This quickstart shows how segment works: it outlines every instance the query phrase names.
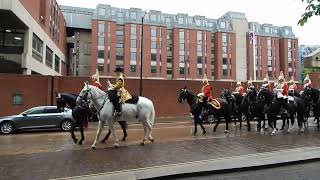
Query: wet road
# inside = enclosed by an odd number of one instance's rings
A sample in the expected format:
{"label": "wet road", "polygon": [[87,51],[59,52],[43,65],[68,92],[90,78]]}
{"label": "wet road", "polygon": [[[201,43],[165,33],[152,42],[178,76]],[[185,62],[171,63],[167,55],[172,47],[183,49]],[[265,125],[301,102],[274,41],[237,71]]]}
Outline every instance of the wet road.
{"label": "wet road", "polygon": [[[89,150],[90,146],[94,139],[95,131],[95,126],[91,125],[86,132],[86,143],[82,146],[74,145],[70,137],[69,133],[58,132],[25,133],[6,136],[0,136],[0,179],[42,179],[66,177],[138,168],[202,160],[264,152],[293,148],[313,146],[319,146],[320,142],[320,132],[316,131],[314,127],[310,127],[304,134],[298,134],[296,128],[291,134],[279,133],[275,136],[271,136],[263,133],[251,132],[247,132],[245,128],[239,131],[239,127],[231,128],[229,134],[223,133],[224,129],[224,125],[219,126],[218,132],[212,134],[212,125],[206,125],[208,134],[201,136],[202,130],[198,130],[198,136],[191,136],[193,125],[185,122],[178,122],[176,123],[164,123],[155,125],[153,135],[156,139],[155,143],[144,146],[139,146],[138,143],[141,139],[143,132],[140,125],[129,125],[127,142],[120,142],[120,148],[116,149],[110,148],[112,141],[105,144],[98,144],[97,150]],[[116,134],[122,136],[122,132],[119,128]],[[310,126],[314,123],[310,122]]]}
{"label": "wet road", "polygon": [[250,171],[246,171],[233,173],[219,174],[203,176],[192,177],[186,178],[187,177],[181,178],[173,178],[170,180],[227,180],[281,180],[319,180],[320,178],[320,162],[312,162],[314,163],[309,163],[294,165],[279,167],[275,168],[271,168],[260,170]]}

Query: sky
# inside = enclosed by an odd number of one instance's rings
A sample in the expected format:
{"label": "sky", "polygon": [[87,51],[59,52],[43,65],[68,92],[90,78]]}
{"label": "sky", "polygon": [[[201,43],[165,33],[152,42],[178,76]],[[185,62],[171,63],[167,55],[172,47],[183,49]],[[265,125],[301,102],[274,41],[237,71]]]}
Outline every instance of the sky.
{"label": "sky", "polygon": [[106,4],[120,8],[140,8],[144,10],[158,10],[164,13],[174,14],[181,13],[187,14],[191,16],[198,15],[205,16],[208,18],[216,19],[220,17],[228,11],[233,11],[245,13],[249,22],[253,21],[258,22],[261,24],[266,23],[278,26],[292,26],[293,31],[298,38],[300,45],[320,45],[320,17],[314,16],[302,27],[297,23],[304,11],[306,6],[307,5],[300,0],[57,0],[58,4],[63,5],[80,7],[91,8],[95,8],[99,4]]}

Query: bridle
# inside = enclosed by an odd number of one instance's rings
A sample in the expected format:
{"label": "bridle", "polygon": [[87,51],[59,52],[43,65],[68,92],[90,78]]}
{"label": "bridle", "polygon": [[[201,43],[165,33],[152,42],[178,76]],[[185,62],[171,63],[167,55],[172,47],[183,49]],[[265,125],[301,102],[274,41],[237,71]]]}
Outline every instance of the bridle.
{"label": "bridle", "polygon": [[88,87],[87,91],[86,89],[83,95],[79,95],[81,101],[83,102],[87,102],[88,100],[88,96],[90,93],[91,99],[91,101],[97,100],[103,98],[104,98],[104,100],[101,107],[97,110],[97,112],[99,115],[102,108],[103,108],[107,100],[108,95],[106,94],[99,96],[95,98],[94,99],[92,93],[91,88]]}

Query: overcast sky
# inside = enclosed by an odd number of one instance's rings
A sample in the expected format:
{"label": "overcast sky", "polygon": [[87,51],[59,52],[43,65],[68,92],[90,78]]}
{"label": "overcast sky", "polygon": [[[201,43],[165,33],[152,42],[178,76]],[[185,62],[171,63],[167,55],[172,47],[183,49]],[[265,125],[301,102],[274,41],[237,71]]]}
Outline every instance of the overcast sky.
{"label": "overcast sky", "polygon": [[78,7],[95,8],[97,4],[107,4],[115,7],[124,8],[128,8],[132,7],[136,8],[158,10],[163,12],[172,14],[183,13],[193,16],[194,15],[200,15],[215,19],[218,18],[228,11],[233,11],[242,12],[246,14],[248,21],[256,21],[260,23],[267,23],[279,26],[292,26],[295,34],[299,39],[299,44],[312,45],[320,45],[320,17],[313,17],[302,27],[298,26],[297,23],[306,6],[307,5],[300,0],[56,0],[61,5],[76,6]]}

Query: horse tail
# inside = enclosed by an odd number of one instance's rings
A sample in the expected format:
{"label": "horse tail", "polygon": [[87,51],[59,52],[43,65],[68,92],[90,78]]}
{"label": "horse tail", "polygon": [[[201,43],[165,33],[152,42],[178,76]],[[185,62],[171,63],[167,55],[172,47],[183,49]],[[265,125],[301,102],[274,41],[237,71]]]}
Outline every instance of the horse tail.
{"label": "horse tail", "polygon": [[155,111],[153,103],[151,101],[151,113],[149,119],[149,120],[151,127],[153,127],[155,118]]}

